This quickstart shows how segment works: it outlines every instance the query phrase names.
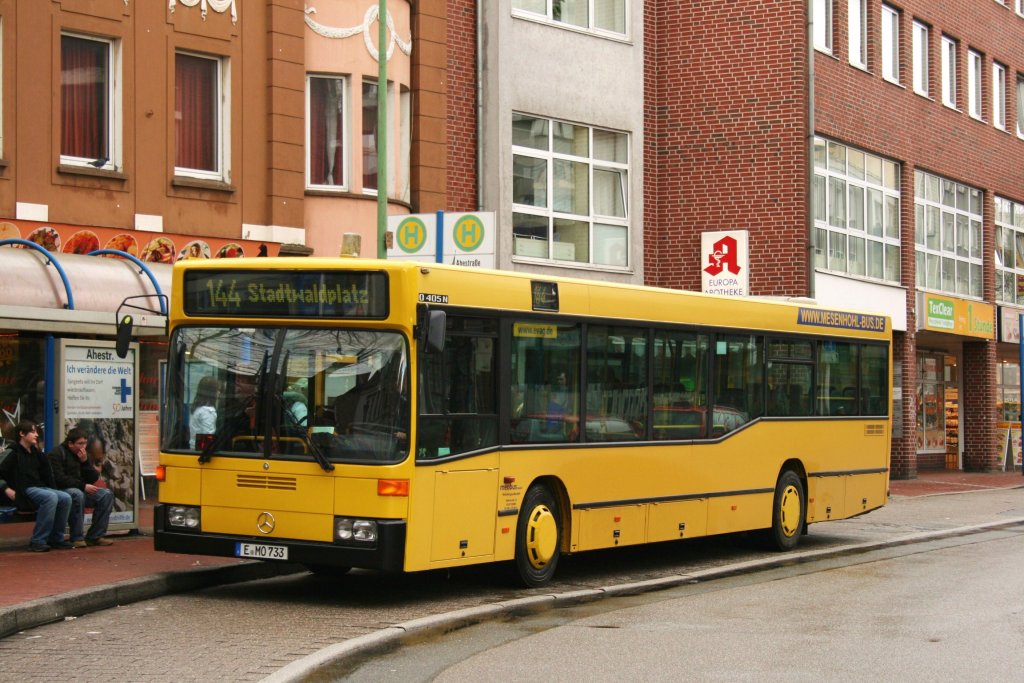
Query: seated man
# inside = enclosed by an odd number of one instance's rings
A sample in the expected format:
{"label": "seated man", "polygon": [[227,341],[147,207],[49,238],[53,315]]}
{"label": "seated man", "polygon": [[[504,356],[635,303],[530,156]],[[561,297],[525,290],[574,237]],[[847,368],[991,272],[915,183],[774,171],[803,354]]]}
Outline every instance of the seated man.
{"label": "seated man", "polygon": [[35,425],[27,420],[21,420],[16,427],[18,441],[13,444],[9,456],[4,460],[0,480],[0,490],[22,510],[35,510],[36,522],[30,542],[30,551],[45,552],[51,548],[72,549],[72,544],[64,541],[64,530],[67,524],[71,503],[69,494],[57,489],[47,457],[38,448],[39,434]]}
{"label": "seated man", "polygon": [[[112,541],[105,537],[114,500],[113,493],[108,489],[95,486],[100,477],[98,466],[93,463],[86,449],[88,442],[87,436],[81,429],[73,428],[68,433],[66,439],[48,454],[57,488],[66,491],[72,501],[69,519],[71,544],[76,548],[112,545]],[[86,506],[93,509],[92,522],[87,534],[84,533],[84,513]]]}

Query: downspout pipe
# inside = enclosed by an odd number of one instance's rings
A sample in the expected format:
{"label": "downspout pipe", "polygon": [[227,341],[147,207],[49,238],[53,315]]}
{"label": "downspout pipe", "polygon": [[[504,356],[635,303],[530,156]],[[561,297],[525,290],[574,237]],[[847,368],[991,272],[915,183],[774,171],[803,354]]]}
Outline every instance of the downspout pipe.
{"label": "downspout pipe", "polygon": [[475,90],[476,100],[476,119],[475,123],[476,133],[476,161],[477,211],[483,211],[483,198],[482,175],[483,152],[482,138],[483,94],[482,90],[483,86],[482,73],[483,57],[482,53],[483,43],[482,39],[483,21],[482,14],[483,4],[480,0],[476,1],[476,67],[475,72],[476,86]]}
{"label": "downspout pipe", "polygon": [[807,249],[808,297],[814,299],[816,294],[815,279],[815,238],[813,200],[814,166],[815,112],[814,88],[815,84],[814,10],[814,0],[807,0],[807,19],[806,33],[808,54],[807,59],[807,126],[806,141],[807,171],[805,191],[806,195],[806,209],[805,218],[807,225],[808,236]]}

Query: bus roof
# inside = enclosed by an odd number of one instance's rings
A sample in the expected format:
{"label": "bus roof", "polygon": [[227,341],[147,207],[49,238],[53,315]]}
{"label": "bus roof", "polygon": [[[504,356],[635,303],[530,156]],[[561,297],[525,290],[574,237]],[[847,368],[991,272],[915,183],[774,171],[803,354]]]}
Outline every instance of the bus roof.
{"label": "bus roof", "polygon": [[[878,339],[890,339],[892,327],[888,316],[865,312],[824,308],[810,300],[784,300],[755,297],[734,297],[577,278],[559,277],[520,272],[481,269],[430,263],[353,258],[276,257],[178,261],[174,269],[171,319],[180,322],[185,316],[182,304],[184,273],[193,270],[232,272],[260,270],[301,272],[307,277],[313,271],[362,271],[387,273],[392,304],[389,322],[411,325],[415,318],[415,304],[421,303],[494,310],[544,313],[627,321],[676,323],[685,325],[751,329]],[[396,305],[405,300],[409,305]]]}

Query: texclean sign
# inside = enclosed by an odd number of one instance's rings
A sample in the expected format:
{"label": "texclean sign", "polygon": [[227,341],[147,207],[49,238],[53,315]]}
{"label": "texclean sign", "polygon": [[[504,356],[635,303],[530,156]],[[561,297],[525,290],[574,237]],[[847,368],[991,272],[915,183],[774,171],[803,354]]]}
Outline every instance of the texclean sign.
{"label": "texclean sign", "polygon": [[918,300],[918,329],[954,334],[964,336],[989,339],[995,338],[995,307],[981,302],[931,294],[921,293]]}

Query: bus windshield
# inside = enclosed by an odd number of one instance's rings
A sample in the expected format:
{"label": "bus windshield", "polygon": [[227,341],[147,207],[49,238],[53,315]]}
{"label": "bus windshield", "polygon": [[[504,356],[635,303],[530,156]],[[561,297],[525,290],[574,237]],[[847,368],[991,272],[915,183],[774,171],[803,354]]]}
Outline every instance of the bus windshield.
{"label": "bus windshield", "polygon": [[198,453],[201,460],[216,456],[310,459],[331,470],[332,462],[395,463],[408,454],[409,392],[407,345],[402,335],[394,332],[350,329],[315,330],[274,327],[237,328],[219,327],[178,327],[171,339],[162,427],[162,449],[169,451]]}

